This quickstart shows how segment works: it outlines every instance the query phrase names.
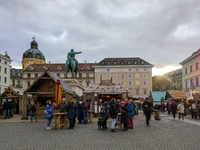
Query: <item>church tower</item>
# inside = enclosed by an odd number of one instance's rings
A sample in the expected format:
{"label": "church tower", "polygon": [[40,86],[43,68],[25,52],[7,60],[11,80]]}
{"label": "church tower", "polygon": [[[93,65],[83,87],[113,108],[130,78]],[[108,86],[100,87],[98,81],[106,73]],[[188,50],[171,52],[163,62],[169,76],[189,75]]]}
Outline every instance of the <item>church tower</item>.
{"label": "church tower", "polygon": [[23,53],[22,66],[23,69],[25,69],[28,65],[33,64],[43,64],[47,63],[45,61],[45,57],[43,53],[38,49],[38,44],[35,40],[35,37],[33,37],[33,41],[31,43],[31,48],[27,50]]}

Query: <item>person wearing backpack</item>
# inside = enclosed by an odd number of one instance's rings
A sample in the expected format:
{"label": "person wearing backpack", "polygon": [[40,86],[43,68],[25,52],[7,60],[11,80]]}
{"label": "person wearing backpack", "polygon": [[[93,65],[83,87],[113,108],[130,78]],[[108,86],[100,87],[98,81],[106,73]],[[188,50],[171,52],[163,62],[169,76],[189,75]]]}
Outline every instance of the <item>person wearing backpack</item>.
{"label": "person wearing backpack", "polygon": [[107,126],[107,121],[109,117],[108,116],[108,111],[107,113],[108,107],[107,106],[107,102],[105,101],[102,105],[101,110],[100,114],[101,112],[101,116],[105,125],[106,129],[108,129]]}
{"label": "person wearing backpack", "polygon": [[83,106],[83,110],[84,122],[86,124],[88,124],[88,110],[90,109],[90,105],[88,101],[88,99],[86,99],[86,103],[85,101],[82,106]]}
{"label": "person wearing backpack", "polygon": [[197,118],[197,114],[199,105],[198,107],[198,105],[194,100],[193,103],[191,107],[192,107],[191,110],[192,108],[193,115],[196,120]]}
{"label": "person wearing backpack", "polygon": [[32,101],[30,105],[29,104],[30,116],[31,121],[29,122],[32,122],[32,117],[35,117],[36,122],[38,122],[36,116],[36,106],[33,101]]}

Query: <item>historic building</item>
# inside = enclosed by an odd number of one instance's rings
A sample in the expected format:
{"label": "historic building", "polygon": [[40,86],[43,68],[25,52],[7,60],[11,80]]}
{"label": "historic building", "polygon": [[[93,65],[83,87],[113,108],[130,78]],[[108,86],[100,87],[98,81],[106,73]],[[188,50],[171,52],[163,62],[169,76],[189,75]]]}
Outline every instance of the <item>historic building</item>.
{"label": "historic building", "polygon": [[10,65],[12,60],[10,58],[7,53],[7,51],[5,55],[0,54],[0,94],[6,90],[6,87],[7,89],[10,85]]}
{"label": "historic building", "polygon": [[21,88],[22,88],[22,69],[11,68],[10,73],[10,84],[12,87]]}
{"label": "historic building", "polygon": [[188,91],[188,90],[192,89],[192,87],[196,89],[198,91],[200,91],[200,86],[199,82],[200,70],[199,63],[200,65],[200,49],[199,49],[190,56],[181,62],[180,61],[180,65],[182,65],[182,75],[183,73],[182,81],[182,85],[183,89]]}
{"label": "historic building", "polygon": [[[23,88],[25,89],[29,87],[35,80],[37,78],[42,74],[44,70],[47,70],[52,73],[56,75],[65,81],[66,77],[66,68],[64,63],[57,64],[53,64],[49,63],[50,64],[32,64],[27,67],[22,71],[23,75]],[[93,82],[94,84],[94,75],[93,68],[92,66],[96,64],[94,63],[88,63],[84,62],[86,63],[79,63],[78,66],[79,64],[80,73],[77,74],[76,80],[80,82],[81,86],[82,84],[84,88],[85,89],[91,85]],[[68,73],[68,77],[70,80],[71,76],[71,72]]]}
{"label": "historic building", "polygon": [[94,67],[94,71],[95,83],[100,83],[102,79],[103,80],[112,80],[112,83],[121,83],[129,92],[129,97],[138,98],[138,97],[143,98],[147,97],[152,89],[152,68],[155,66],[138,57],[134,57],[136,58],[106,58],[99,62],[97,65],[93,66]]}
{"label": "historic building", "polygon": [[175,70],[164,74],[161,76],[163,76],[168,80],[169,80],[171,84],[170,89],[171,90],[182,90],[182,68]]}
{"label": "historic building", "polygon": [[22,66],[23,69],[25,69],[28,65],[33,64],[43,64],[47,63],[45,61],[45,57],[43,53],[38,49],[38,44],[35,40],[35,38],[33,38],[33,41],[31,43],[31,48],[27,50],[23,53]]}

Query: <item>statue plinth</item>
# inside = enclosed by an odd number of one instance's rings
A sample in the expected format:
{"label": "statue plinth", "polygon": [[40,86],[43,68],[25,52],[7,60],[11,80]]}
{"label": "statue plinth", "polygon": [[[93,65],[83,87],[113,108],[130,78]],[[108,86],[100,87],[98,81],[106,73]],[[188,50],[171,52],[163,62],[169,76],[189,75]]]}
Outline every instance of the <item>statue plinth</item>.
{"label": "statue plinth", "polygon": [[81,83],[75,79],[63,79],[63,81],[65,81],[78,95],[79,96],[81,97],[83,94],[84,90],[85,90],[83,85],[81,85]]}

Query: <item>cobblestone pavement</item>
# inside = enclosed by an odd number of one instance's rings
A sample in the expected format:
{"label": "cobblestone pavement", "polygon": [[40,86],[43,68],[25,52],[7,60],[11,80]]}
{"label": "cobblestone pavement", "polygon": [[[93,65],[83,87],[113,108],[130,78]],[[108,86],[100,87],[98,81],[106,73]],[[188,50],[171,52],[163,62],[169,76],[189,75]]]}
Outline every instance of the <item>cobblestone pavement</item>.
{"label": "cobblestone pavement", "polygon": [[[99,130],[97,128],[97,121],[95,121],[86,125],[84,124],[76,124],[75,129],[71,130],[64,128],[60,130],[54,129],[50,130],[46,130],[46,122],[42,121],[38,122],[0,122],[1,131],[0,136],[0,149],[7,150],[30,150],[37,150],[35,149],[44,150],[52,150],[56,149],[60,150],[73,149],[109,149],[114,150],[118,149],[122,149],[151,150],[169,150],[173,149],[178,150],[200,150],[200,145],[199,143],[200,139],[199,132],[200,124],[192,124],[189,120],[185,119],[184,121],[173,120],[169,117],[162,117],[161,121],[150,121],[150,127],[146,127],[145,121],[134,121],[134,129],[130,129],[126,132],[121,131],[118,126],[115,133],[110,132],[111,121],[108,121],[109,130],[105,131]],[[194,120],[192,121],[200,122],[200,120]]]}

